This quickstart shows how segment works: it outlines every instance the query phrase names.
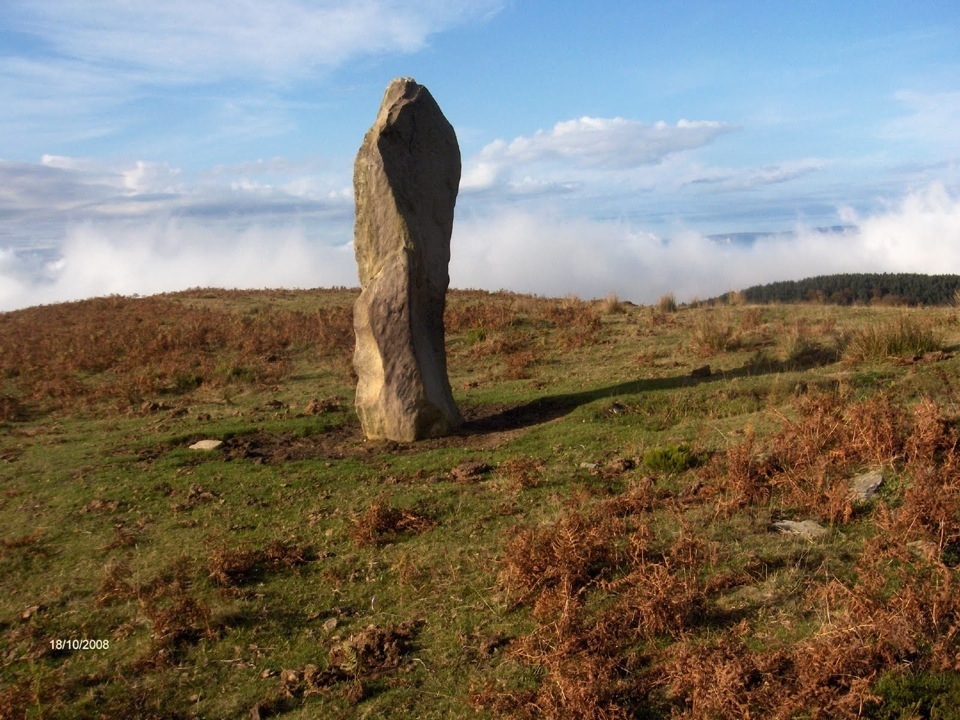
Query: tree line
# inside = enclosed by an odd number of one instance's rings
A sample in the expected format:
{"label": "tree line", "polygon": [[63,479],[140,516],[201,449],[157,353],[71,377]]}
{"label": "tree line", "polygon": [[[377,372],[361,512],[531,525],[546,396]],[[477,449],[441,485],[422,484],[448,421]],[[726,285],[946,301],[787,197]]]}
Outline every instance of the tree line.
{"label": "tree line", "polygon": [[[955,303],[960,289],[960,275],[931,275],[912,273],[856,273],[819,276],[796,281],[782,281],[749,287],[739,293],[747,303],[790,303],[807,302],[843,305],[866,304],[880,304],[913,306],[932,305],[945,305]],[[727,293],[720,299],[729,301],[734,293]]]}

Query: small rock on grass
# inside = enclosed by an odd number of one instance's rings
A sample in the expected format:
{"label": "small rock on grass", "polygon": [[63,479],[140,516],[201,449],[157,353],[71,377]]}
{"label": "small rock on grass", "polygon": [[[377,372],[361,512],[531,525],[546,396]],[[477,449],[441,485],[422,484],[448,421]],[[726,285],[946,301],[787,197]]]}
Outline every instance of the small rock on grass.
{"label": "small rock on grass", "polygon": [[30,620],[36,613],[44,609],[44,605],[38,604],[37,605],[33,605],[25,609],[21,614],[20,618],[24,621]]}
{"label": "small rock on grass", "polygon": [[864,502],[871,499],[883,482],[883,478],[880,470],[874,470],[857,476],[850,481],[850,499],[855,502]]}
{"label": "small rock on grass", "polygon": [[211,451],[216,449],[222,445],[222,441],[213,439],[204,439],[206,440],[201,440],[189,446],[189,449],[201,451]]}
{"label": "small rock on grass", "polygon": [[811,520],[798,521],[788,520],[784,520],[773,523],[773,527],[782,533],[798,535],[807,539],[813,540],[828,534],[828,530],[815,521]]}

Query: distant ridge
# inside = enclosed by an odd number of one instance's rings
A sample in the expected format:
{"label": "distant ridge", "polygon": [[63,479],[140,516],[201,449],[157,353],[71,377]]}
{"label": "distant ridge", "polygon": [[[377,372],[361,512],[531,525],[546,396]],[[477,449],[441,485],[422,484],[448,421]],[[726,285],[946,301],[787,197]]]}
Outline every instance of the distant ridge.
{"label": "distant ridge", "polygon": [[[931,275],[912,273],[858,273],[817,276],[796,281],[782,281],[746,288],[739,293],[745,301],[753,303],[791,303],[812,302],[841,305],[866,304],[904,305],[909,306],[948,305],[955,302],[960,286],[960,275]],[[719,301],[730,301],[732,293],[727,293],[719,297]]]}
{"label": "distant ridge", "polygon": [[[728,245],[751,246],[761,239],[794,239],[798,236],[796,231],[780,231],[776,232],[764,231],[750,231],[748,232],[732,232],[707,235],[708,239],[716,243]],[[813,228],[811,232],[823,235],[842,234],[856,227],[849,225],[835,225],[833,226],[824,226]]]}

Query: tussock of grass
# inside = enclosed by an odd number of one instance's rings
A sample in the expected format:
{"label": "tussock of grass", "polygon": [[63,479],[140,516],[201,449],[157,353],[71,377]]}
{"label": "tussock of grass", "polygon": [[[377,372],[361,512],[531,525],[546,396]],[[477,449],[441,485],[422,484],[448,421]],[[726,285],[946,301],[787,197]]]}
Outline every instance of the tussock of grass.
{"label": "tussock of grass", "polygon": [[602,315],[608,315],[621,314],[626,311],[626,306],[616,293],[611,293],[597,303],[598,312]]}
{"label": "tussock of grass", "polygon": [[892,357],[909,357],[921,355],[939,349],[939,343],[933,330],[929,324],[911,315],[901,315],[895,319],[889,320],[859,328],[853,331],[848,339],[844,353],[844,359],[856,363],[883,361]]}
{"label": "tussock of grass", "polygon": [[678,308],[675,296],[673,293],[669,293],[660,297],[656,306],[662,313],[671,313],[676,312]]}
{"label": "tussock of grass", "polygon": [[706,357],[729,351],[737,347],[740,339],[732,312],[724,308],[716,309],[711,308],[706,310],[702,310],[695,316],[692,332],[692,340],[693,346],[700,356]]}
{"label": "tussock of grass", "polygon": [[682,445],[669,444],[648,448],[643,455],[643,463],[648,469],[656,472],[675,473],[680,473],[696,465],[698,459],[688,446]]}

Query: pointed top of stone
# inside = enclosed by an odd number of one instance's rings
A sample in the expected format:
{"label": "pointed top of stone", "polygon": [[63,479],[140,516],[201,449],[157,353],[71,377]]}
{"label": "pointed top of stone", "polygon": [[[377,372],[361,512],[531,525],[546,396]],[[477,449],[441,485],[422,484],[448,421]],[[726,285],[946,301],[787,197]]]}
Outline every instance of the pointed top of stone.
{"label": "pointed top of stone", "polygon": [[443,124],[449,125],[435,100],[427,88],[409,77],[399,77],[391,81],[385,91],[376,120],[368,132],[368,136],[374,133],[379,134],[382,130],[395,124],[402,110],[407,106],[413,103],[427,105],[431,116],[437,116],[441,119]]}
{"label": "pointed top of stone", "polygon": [[400,101],[405,100],[409,101],[415,99],[417,95],[423,87],[416,82],[413,78],[405,77],[401,77],[391,81],[384,93],[377,119],[374,124],[374,127],[381,125],[381,121],[385,112],[389,112],[390,109]]}

